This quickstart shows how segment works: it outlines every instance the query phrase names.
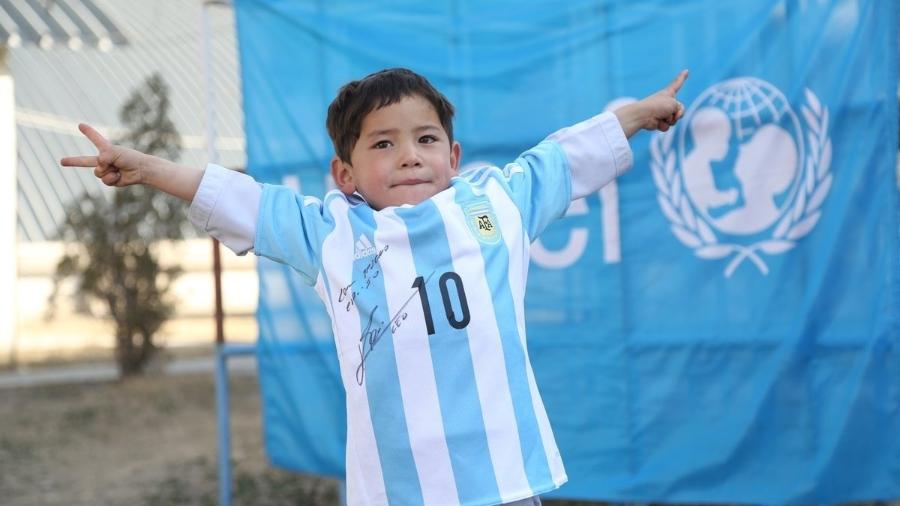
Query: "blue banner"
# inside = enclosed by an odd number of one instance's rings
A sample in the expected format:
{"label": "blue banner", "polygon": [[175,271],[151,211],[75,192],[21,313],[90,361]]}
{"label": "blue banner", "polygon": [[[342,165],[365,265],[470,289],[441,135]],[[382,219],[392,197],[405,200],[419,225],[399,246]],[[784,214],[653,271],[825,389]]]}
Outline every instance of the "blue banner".
{"label": "blue banner", "polygon": [[[238,0],[236,6],[244,98],[249,172],[259,181],[293,186],[307,195],[322,196],[329,187],[328,165],[333,151],[324,127],[327,106],[343,83],[386,67],[406,66],[428,77],[457,106],[456,135],[463,148],[463,165],[504,164],[555,130],[659,90],[683,67],[692,72],[679,97],[688,106],[682,122],[667,134],[642,133],[632,138],[635,168],[598,193],[571,204],[568,214],[534,242],[526,306],[530,357],[570,479],[554,496],[605,500],[805,504],[900,498],[900,249],[898,243],[897,3],[882,0],[758,1],[749,2],[624,0],[545,2],[539,0],[395,2],[335,0],[329,2]],[[346,430],[343,393],[328,318],[317,296],[287,267],[260,259],[259,354],[267,451],[276,466],[342,476]]]}

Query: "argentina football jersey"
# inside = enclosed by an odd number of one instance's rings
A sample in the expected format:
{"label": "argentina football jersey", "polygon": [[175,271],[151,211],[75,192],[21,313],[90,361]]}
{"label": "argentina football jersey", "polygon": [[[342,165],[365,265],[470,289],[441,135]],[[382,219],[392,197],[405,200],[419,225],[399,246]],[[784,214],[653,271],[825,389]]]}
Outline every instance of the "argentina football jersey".
{"label": "argentina football jersey", "polygon": [[483,167],[454,177],[449,188],[416,205],[372,209],[361,196],[332,191],[321,200],[297,194],[287,187],[257,184],[248,177],[210,164],[191,207],[191,220],[238,253],[252,252],[290,266],[317,290],[331,318],[343,384],[347,394],[347,501],[354,505],[486,505],[510,502],[553,490],[566,481],[566,475],[532,371],[526,345],[524,302],[530,244],[552,220],[563,216],[571,201],[598,189],[631,166],[631,151],[614,114],[605,113],[554,134],[504,167]]}

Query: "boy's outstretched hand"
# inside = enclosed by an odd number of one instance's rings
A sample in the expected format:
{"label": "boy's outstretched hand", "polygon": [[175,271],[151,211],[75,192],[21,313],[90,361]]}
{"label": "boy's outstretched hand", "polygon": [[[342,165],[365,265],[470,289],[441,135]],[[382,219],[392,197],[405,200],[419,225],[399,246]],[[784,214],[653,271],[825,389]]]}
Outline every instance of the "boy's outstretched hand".
{"label": "boy's outstretched hand", "polygon": [[93,167],[95,176],[108,186],[123,187],[135,184],[144,184],[189,202],[193,199],[204,173],[201,169],[176,164],[170,161],[111,143],[88,124],[79,124],[79,130],[93,143],[97,150],[97,155],[76,156],[61,158],[61,165],[69,167]]}
{"label": "boy's outstretched hand", "polygon": [[661,90],[639,101],[624,106],[614,111],[627,137],[630,137],[640,129],[657,130],[665,132],[679,120],[684,114],[684,105],[676,99],[676,95],[681,88],[688,75],[688,70],[682,70],[671,83]]}
{"label": "boy's outstretched hand", "polygon": [[62,158],[60,162],[62,166],[73,167],[93,167],[95,176],[108,186],[122,187],[145,182],[142,172],[142,165],[147,155],[135,150],[116,145],[111,143],[91,126],[83,123],[78,125],[78,129],[93,143],[98,152],[96,156],[76,156]]}

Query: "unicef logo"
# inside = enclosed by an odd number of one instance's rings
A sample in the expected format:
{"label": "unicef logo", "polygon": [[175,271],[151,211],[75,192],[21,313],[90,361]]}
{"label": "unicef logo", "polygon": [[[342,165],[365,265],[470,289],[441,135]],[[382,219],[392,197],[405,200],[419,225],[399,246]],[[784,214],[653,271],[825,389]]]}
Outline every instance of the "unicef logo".
{"label": "unicef logo", "polygon": [[803,123],[782,92],[768,82],[745,76],[718,83],[705,90],[690,106],[681,122],[667,133],[655,135],[651,142],[651,172],[658,191],[658,200],[676,238],[703,259],[731,258],[723,273],[728,278],[743,261],[749,260],[764,274],[769,274],[764,256],[785,253],[813,229],[821,214],[820,208],[832,184],[830,168],[832,146],[828,134],[828,111],[810,90],[805,91],[806,102],[801,108]]}

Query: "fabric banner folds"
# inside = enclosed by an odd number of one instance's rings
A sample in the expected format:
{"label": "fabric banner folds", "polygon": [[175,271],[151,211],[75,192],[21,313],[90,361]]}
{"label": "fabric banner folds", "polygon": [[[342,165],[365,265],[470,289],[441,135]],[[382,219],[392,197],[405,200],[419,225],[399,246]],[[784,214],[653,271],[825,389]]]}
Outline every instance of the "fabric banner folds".
{"label": "fabric banner folds", "polygon": [[[665,135],[642,133],[632,139],[636,167],[599,193],[572,203],[568,214],[533,244],[527,303],[530,355],[570,479],[554,496],[611,500],[806,504],[900,497],[900,285],[898,239],[897,3],[883,0],[752,1],[748,2],[634,0],[374,2],[370,0],[294,1],[236,0],[249,171],[258,181],[291,185],[307,195],[322,196],[329,186],[328,163],[333,151],[323,126],[327,106],[341,84],[385,67],[407,66],[427,76],[458,108],[455,126],[465,165],[504,164],[557,129],[661,88],[683,67],[692,72],[680,96],[688,112],[676,129]],[[259,357],[267,452],[277,466],[340,477],[344,464],[344,400],[328,318],[317,297],[288,267],[260,260]]]}

